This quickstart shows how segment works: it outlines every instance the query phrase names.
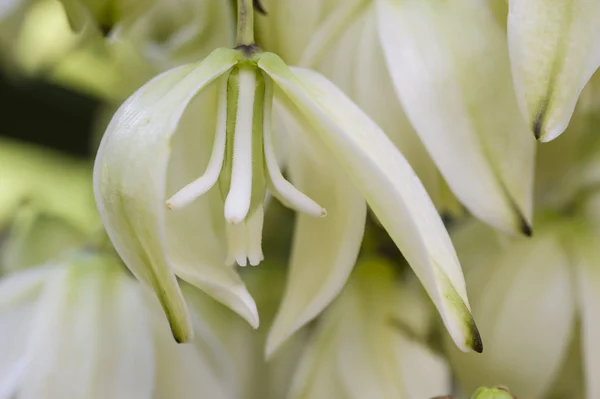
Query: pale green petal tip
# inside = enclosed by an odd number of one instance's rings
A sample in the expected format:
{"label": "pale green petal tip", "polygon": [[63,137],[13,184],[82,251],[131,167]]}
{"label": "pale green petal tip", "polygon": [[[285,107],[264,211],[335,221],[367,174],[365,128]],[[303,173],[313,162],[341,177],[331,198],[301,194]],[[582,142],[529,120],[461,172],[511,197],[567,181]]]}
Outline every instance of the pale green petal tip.
{"label": "pale green petal tip", "polygon": [[483,353],[483,343],[478,329],[469,308],[463,299],[456,290],[446,275],[440,268],[436,268],[436,278],[440,290],[440,294],[443,302],[441,312],[447,328],[457,346],[462,350],[466,352],[472,350],[478,353]]}
{"label": "pale green petal tip", "polygon": [[489,388],[481,387],[476,390],[471,397],[471,399],[517,399],[510,392],[507,387],[497,386],[499,387]]}
{"label": "pale green petal tip", "polygon": [[155,290],[156,295],[157,295],[168,321],[173,337],[177,343],[186,343],[191,341],[194,335],[189,314],[185,302],[182,297],[181,292],[177,293],[180,295],[175,294],[175,298],[169,297],[165,290]]}

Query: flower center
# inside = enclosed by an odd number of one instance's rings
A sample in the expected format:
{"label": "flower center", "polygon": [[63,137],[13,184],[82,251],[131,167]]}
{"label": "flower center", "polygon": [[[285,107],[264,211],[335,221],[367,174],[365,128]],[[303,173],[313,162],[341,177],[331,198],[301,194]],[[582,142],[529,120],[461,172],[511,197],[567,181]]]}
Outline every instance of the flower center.
{"label": "flower center", "polygon": [[227,222],[226,233],[228,249],[227,264],[237,262],[240,266],[257,265],[263,260],[262,245],[262,233],[264,214],[264,202],[268,186],[272,194],[288,207],[317,217],[326,215],[326,211],[311,199],[297,189],[283,177],[275,155],[271,130],[271,122],[273,95],[273,82],[256,68],[241,66],[235,68],[227,77],[223,77],[219,89],[217,123],[212,153],[205,173],[199,178],[182,189],[167,201],[167,208],[172,209],[182,208],[210,190],[217,182],[224,201],[224,216]]}

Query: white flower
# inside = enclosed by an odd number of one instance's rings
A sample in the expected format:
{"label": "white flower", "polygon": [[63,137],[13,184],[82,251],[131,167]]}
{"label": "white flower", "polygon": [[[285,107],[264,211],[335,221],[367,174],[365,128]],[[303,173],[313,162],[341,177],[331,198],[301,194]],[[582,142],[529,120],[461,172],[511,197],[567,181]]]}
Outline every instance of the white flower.
{"label": "white flower", "polygon": [[[257,52],[254,46],[243,46],[238,50],[218,49],[201,62],[173,69],[153,79],[127,100],[116,113],[102,141],[94,169],[94,185],[100,213],[114,246],[135,276],[155,290],[179,341],[189,340],[192,333],[186,307],[173,273],[197,286],[247,319],[254,326],[258,325],[256,306],[235,270],[226,261],[257,264],[262,260],[261,238],[264,199],[267,189],[287,206],[300,211],[287,293],[267,348],[269,354],[288,337],[318,314],[340,291],[355,262],[363,232],[367,202],[419,276],[461,350],[482,349],[471,317],[460,267],[443,224],[427,193],[400,152],[370,119],[329,81],[311,70],[287,67],[276,54]],[[271,104],[274,98],[305,127],[302,135],[290,138],[290,172],[294,185],[284,179],[278,165],[271,134]],[[227,251],[222,249],[222,237],[226,237]]]}
{"label": "white flower", "polygon": [[[143,399],[198,398],[199,393],[208,398],[223,399],[232,398],[228,373],[233,367],[209,327],[211,320],[206,318],[206,314],[194,314],[194,321],[199,337],[194,344],[178,345],[174,342],[155,298],[147,294],[142,286],[128,275],[116,259],[101,255],[81,253],[65,261],[11,274],[0,279],[0,397],[20,399]],[[188,289],[191,298],[196,295]]]}
{"label": "white flower", "polygon": [[560,135],[568,125],[581,91],[600,64],[600,2],[592,0],[549,1],[543,0],[509,0],[508,33],[511,60],[515,86],[521,110],[535,136],[542,141],[550,141]]}
{"label": "white flower", "polygon": [[[301,358],[288,399],[368,398],[378,399],[429,398],[451,393],[450,371],[444,360],[419,341],[428,333],[427,325],[410,315],[424,310],[415,305],[414,298],[407,294],[396,280],[391,265],[379,260],[362,261],[341,294],[318,320],[310,341]],[[413,299],[409,304],[406,299]]]}
{"label": "white flower", "polygon": [[490,7],[491,2],[466,0],[443,2],[432,0],[369,0],[314,2],[300,2],[288,0],[265,5],[271,14],[261,19],[259,39],[264,39],[266,49],[285,53],[295,62],[321,71],[348,94],[380,124],[407,157],[441,208],[454,208],[428,157],[414,137],[413,127],[453,193],[477,217],[500,230],[530,234],[531,226],[535,144],[520,113],[513,87],[506,34]]}
{"label": "white flower", "polygon": [[[471,390],[481,385],[503,384],[510,387],[515,396],[534,399],[548,397],[562,381],[565,397],[580,397],[577,384],[566,380],[581,373],[574,370],[583,368],[586,398],[593,399],[600,396],[600,348],[597,338],[600,333],[600,275],[599,271],[600,253],[598,249],[600,212],[599,197],[595,195],[568,217],[553,217],[541,224],[534,238],[516,240],[509,242],[497,239],[485,226],[472,224],[466,226],[454,236],[457,249],[466,268],[466,275],[471,297],[475,299],[474,313],[487,344],[485,353],[475,357],[457,352],[449,341],[447,346],[449,359],[463,388]],[[572,360],[570,352],[577,351]],[[576,342],[580,342],[581,349],[577,349]]]}

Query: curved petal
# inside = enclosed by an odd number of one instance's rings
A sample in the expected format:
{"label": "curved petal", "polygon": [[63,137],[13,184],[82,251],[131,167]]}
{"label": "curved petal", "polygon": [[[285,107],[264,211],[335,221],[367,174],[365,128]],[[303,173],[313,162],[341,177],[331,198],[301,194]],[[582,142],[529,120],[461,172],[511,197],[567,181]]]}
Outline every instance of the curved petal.
{"label": "curved petal", "polygon": [[[259,318],[255,303],[235,269],[225,265],[226,249],[224,234],[225,222],[223,215],[223,204],[218,186],[213,188],[184,208],[168,211],[166,217],[167,246],[172,269],[177,276],[198,287],[215,299],[229,307],[246,319],[255,329],[259,323]],[[213,147],[214,134],[209,134],[216,131],[217,97],[217,87],[210,86],[194,99],[179,122],[177,132],[170,141],[172,156],[168,164],[166,192],[171,195],[195,179],[207,168]]]}
{"label": "curved petal", "polygon": [[600,2],[593,0],[550,1],[542,0],[509,0],[508,33],[510,53],[515,87],[522,112],[535,136],[542,141],[550,141],[560,135],[568,125],[581,91],[600,64]]}
{"label": "curved petal", "polygon": [[362,194],[420,279],[440,312],[445,324],[458,346],[464,350],[482,350],[482,344],[470,311],[462,273],[449,237],[436,210],[422,185],[402,155],[385,134],[365,114],[331,83],[317,73],[297,68],[292,71],[274,54],[264,54],[258,64],[269,75],[297,107],[297,111],[313,127],[306,132],[313,137],[315,142],[322,141],[348,174]]}
{"label": "curved petal", "polygon": [[[303,143],[294,141],[297,150],[290,163],[289,171],[296,187],[329,211],[325,218],[317,218],[301,213],[297,215],[291,258],[285,293],[267,339],[266,352],[268,357],[294,333],[315,317],[337,296],[344,286],[354,266],[363,236],[366,214],[366,204],[361,195],[339,168],[340,167],[327,161],[327,154],[320,156],[324,150],[318,147],[318,143]],[[292,137],[302,134],[301,126],[293,126],[291,120],[287,129]]]}
{"label": "curved petal", "polygon": [[170,141],[187,106],[197,93],[236,64],[236,52],[218,48],[201,63],[187,65],[171,70],[156,77],[131,96],[118,110],[107,129],[99,150],[94,169],[94,188],[99,211],[109,236],[119,254],[136,277],[155,291],[168,318],[176,340],[183,342],[191,338],[192,332],[186,306],[171,268],[172,261],[168,252],[165,208],[168,160],[170,153]]}
{"label": "curved petal", "polygon": [[371,6],[362,10],[360,14],[345,30],[338,43],[328,53],[318,71],[327,77],[339,88],[351,97],[385,132],[406,157],[408,162],[417,174],[436,205],[441,205],[439,199],[440,178],[436,167],[403,111],[395,93],[378,35],[375,7]]}
{"label": "curved petal", "polygon": [[527,133],[527,127],[520,114],[512,85],[505,34],[484,2],[465,0],[442,3],[433,0],[417,1],[380,0],[378,11],[381,41],[396,91],[406,113],[454,194],[475,216],[504,231],[530,233],[532,205],[535,140]]}
{"label": "curved petal", "polygon": [[[555,381],[568,348],[575,320],[575,307],[569,260],[556,235],[548,233],[516,243],[486,265],[479,265],[466,275],[469,286],[482,285],[474,297],[474,313],[488,343],[486,351],[480,355],[460,353],[449,345],[448,355],[459,380],[467,391],[483,385],[493,386],[499,383],[509,386],[516,396],[533,399],[546,397],[547,391]],[[486,271],[485,276],[478,273],[481,269]]]}

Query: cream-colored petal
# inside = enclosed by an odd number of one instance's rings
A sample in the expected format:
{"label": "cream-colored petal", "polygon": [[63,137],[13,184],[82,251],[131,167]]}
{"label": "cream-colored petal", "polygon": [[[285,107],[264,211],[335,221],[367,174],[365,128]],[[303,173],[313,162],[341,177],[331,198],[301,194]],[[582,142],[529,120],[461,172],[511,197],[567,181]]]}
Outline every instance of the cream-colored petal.
{"label": "cream-colored petal", "polygon": [[31,323],[35,309],[34,303],[28,302],[15,305],[8,309],[3,309],[0,313],[0,398],[11,398],[17,390],[20,385],[24,383],[23,376],[26,369],[26,361],[25,354],[27,342],[27,336],[31,329]]}
{"label": "cream-colored petal", "polygon": [[[95,357],[93,385],[91,389],[94,398],[130,398],[151,399],[156,383],[156,358],[148,307],[144,299],[144,287],[125,273],[120,264],[113,261],[89,278],[102,279],[103,286],[100,293],[101,307],[98,321],[100,333],[97,343],[88,343],[97,346]],[[172,336],[167,336],[168,341],[173,341]],[[160,312],[158,303],[155,308]],[[163,318],[161,321],[166,324]]]}
{"label": "cream-colored petal", "polygon": [[508,33],[510,52],[515,87],[522,112],[535,136],[542,141],[550,141],[560,135],[568,125],[581,91],[600,64],[600,2],[593,0],[563,0],[557,1],[535,0],[509,0]]}
{"label": "cream-colored petal", "polygon": [[512,84],[505,32],[496,22],[487,4],[482,1],[460,0],[449,3],[442,3],[432,0],[378,0],[378,10],[380,38],[396,91],[406,113],[454,194],[475,216],[504,231],[530,234],[535,144],[519,111]]}
{"label": "cream-colored petal", "polygon": [[337,368],[336,354],[339,349],[336,339],[339,334],[339,328],[337,318],[334,313],[333,317],[327,317],[322,320],[314,332],[312,337],[302,355],[297,368],[289,391],[287,397],[289,399],[318,399],[333,398],[346,399],[347,397],[343,392],[342,383],[338,377]]}
{"label": "cream-colored petal", "polygon": [[396,357],[396,337],[403,332],[394,330],[392,321],[395,303],[392,299],[397,288],[392,265],[381,261],[363,261],[357,268],[340,299],[335,311],[340,313],[339,334],[336,338],[339,343],[339,349],[337,353],[337,367],[345,391],[350,399],[359,399],[367,397],[375,399],[398,398],[406,398],[404,379],[401,378],[400,361],[413,362],[410,358],[401,359]]}
{"label": "cream-colored petal", "polygon": [[404,113],[394,91],[393,84],[385,60],[378,34],[375,7],[372,5],[368,7],[362,7],[360,15],[345,29],[337,44],[329,50],[318,70],[352,98],[385,132],[404,155],[421,180],[435,204],[439,204],[439,192],[440,178],[436,167]]}
{"label": "cream-colored petal", "polygon": [[[96,276],[76,267],[69,267],[57,271],[47,283],[44,292],[39,299],[38,306],[31,330],[26,354],[28,361],[25,381],[22,385],[18,395],[19,399],[49,398],[73,399],[90,396],[93,380],[94,362],[97,355],[97,341],[100,335],[100,322],[99,317],[102,300],[100,293],[103,281]],[[93,264],[81,264],[81,268],[94,267]]]}
{"label": "cream-colored petal", "polygon": [[[258,327],[259,319],[255,304],[241,279],[234,268],[226,266],[225,220],[223,216],[223,200],[217,185],[184,208],[168,211],[166,215],[166,226],[167,246],[172,268],[177,276],[198,287],[242,316],[254,327]],[[213,146],[214,135],[216,131],[217,95],[216,85],[208,87],[192,101],[179,123],[177,132],[170,141],[172,157],[169,162],[167,176],[167,196],[176,192],[193,180],[207,167]]]}
{"label": "cream-colored petal", "polygon": [[[152,324],[154,328],[155,337],[157,370],[156,389],[156,397],[162,399],[174,398],[189,399],[198,398],[200,395],[207,398],[224,399],[230,398],[227,394],[230,382],[218,373],[222,370],[214,368],[211,362],[211,353],[199,350],[204,347],[195,343],[178,344],[171,339],[167,325],[162,317],[154,311],[152,317]],[[204,337],[195,337],[200,341]],[[199,319],[204,315],[198,314]],[[207,345],[203,348],[211,349]],[[155,308],[151,310],[159,310]]]}
{"label": "cream-colored petal", "polygon": [[41,267],[13,273],[4,276],[0,281],[0,311],[27,300],[36,298],[42,292],[44,284],[49,276],[53,273],[53,266],[49,265],[48,267]]}
{"label": "cream-colored petal", "polygon": [[[178,253],[170,247],[170,239],[180,239],[167,230],[168,219],[166,215],[167,173],[172,137],[177,129],[177,125],[188,105],[198,92],[235,65],[237,52],[219,48],[201,62],[180,67],[160,75],[141,88],[122,105],[113,118],[102,141],[94,168],[94,185],[99,211],[111,240],[122,258],[138,279],[154,289],[169,320],[176,340],[183,342],[191,339],[192,331],[187,310],[172,270]],[[194,265],[178,264],[179,269],[193,269]],[[210,226],[199,225],[198,229],[210,231]],[[230,281],[226,284],[239,285],[237,281]],[[223,265],[210,265],[215,269]],[[184,255],[183,261],[190,260]]]}
{"label": "cream-colored petal", "polygon": [[403,381],[406,397],[412,399],[442,397],[451,393],[452,389],[451,370],[445,359],[424,345],[400,334],[395,336],[395,349],[396,357],[400,365],[400,374]]}
{"label": "cream-colored petal", "polygon": [[307,130],[308,136],[315,142],[322,142],[356,185],[422,282],[438,308],[446,326],[459,347],[464,350],[482,350],[482,344],[470,312],[461,269],[449,237],[436,210],[422,185],[402,155],[378,126],[374,123],[336,87],[320,75],[311,71],[297,68],[292,71],[274,54],[264,54],[258,65],[269,74],[282,91],[297,108],[296,112],[315,130]]}
{"label": "cream-colored petal", "polygon": [[[289,273],[284,296],[268,337],[266,351],[268,357],[294,333],[320,313],[341,291],[355,263],[363,236],[366,213],[366,204],[360,193],[343,173],[338,166],[329,162],[323,148],[300,140],[294,141],[297,151],[292,157],[289,170],[295,186],[329,211],[325,218],[316,218],[310,215],[298,214],[295,228]],[[292,137],[297,136],[310,127],[296,126],[291,120],[287,127]]]}
{"label": "cream-colored petal", "polygon": [[477,356],[458,352],[451,344],[447,345],[449,359],[463,388],[469,392],[480,386],[493,386],[500,383],[510,387],[517,397],[536,399],[545,397],[557,376],[573,331],[575,319],[575,307],[569,260],[556,234],[552,232],[545,232],[528,240],[524,239],[508,248],[486,264],[472,270],[476,272],[483,267],[488,273],[484,276],[478,275],[478,281],[473,281],[471,271],[467,276],[468,285],[481,284],[478,295],[472,295],[475,316],[487,343],[486,352]]}

